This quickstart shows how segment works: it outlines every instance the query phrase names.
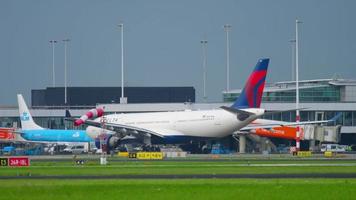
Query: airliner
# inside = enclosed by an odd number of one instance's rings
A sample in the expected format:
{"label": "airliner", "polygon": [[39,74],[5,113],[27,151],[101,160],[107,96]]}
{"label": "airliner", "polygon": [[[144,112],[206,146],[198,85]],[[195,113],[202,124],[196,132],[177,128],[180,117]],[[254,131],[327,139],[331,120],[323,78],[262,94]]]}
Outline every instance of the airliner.
{"label": "airliner", "polygon": [[296,140],[297,138],[296,132],[297,128],[296,126],[301,126],[303,127],[300,127],[301,132],[300,139],[303,140],[304,138],[304,130],[303,126],[305,125],[324,124],[326,124],[334,122],[340,117],[341,117],[342,113],[337,113],[333,118],[326,120],[312,121],[290,122],[273,120],[261,119],[257,119],[245,127],[236,132],[238,134],[255,134],[262,137],[269,137],[285,139],[292,140]]}
{"label": "airliner", "polygon": [[21,137],[27,141],[38,142],[47,142],[51,143],[58,142],[91,142],[94,140],[87,135],[85,130],[72,130],[50,129],[46,129],[42,127],[35,123],[21,94],[18,94],[17,96],[21,125],[21,130],[14,131],[22,136]]}
{"label": "airliner", "polygon": [[231,107],[222,106],[221,108],[212,110],[164,112],[125,114],[116,114],[104,115],[104,110],[101,108],[92,109],[78,119],[68,118],[66,119],[73,121],[75,126],[79,126],[83,124],[89,125],[86,130],[89,136],[97,141],[100,136],[104,137],[109,148],[115,145],[116,142],[128,136],[132,136],[135,138],[141,138],[154,136],[159,143],[164,143],[179,144],[198,139],[205,139],[221,138],[237,132],[241,134],[257,134],[263,136],[284,138],[287,139],[295,139],[295,128],[288,126],[328,123],[336,120],[340,115],[336,116],[330,120],[298,122],[288,122],[260,119],[256,119],[266,113],[260,107],[269,61],[269,59],[260,59],[249,77],[241,94]]}
{"label": "airliner", "polygon": [[[89,125],[86,130],[87,134],[94,139],[103,133],[108,136],[107,140],[110,142],[110,138],[115,136],[117,141],[126,136],[132,136],[140,138],[147,136],[156,136],[161,139],[164,143],[182,143],[196,139],[208,139],[225,137],[243,128],[264,114],[265,110],[260,108],[261,100],[266,78],[269,59],[265,59],[259,59],[252,73],[249,77],[239,98],[230,107],[222,106],[221,108],[210,110],[199,110],[195,111],[189,110],[184,111],[166,112],[140,113],[103,115],[103,110],[99,108],[94,109],[78,119],[73,119],[75,127],[84,124]],[[105,129],[101,128],[104,122]],[[95,116],[97,118],[92,120]]]}

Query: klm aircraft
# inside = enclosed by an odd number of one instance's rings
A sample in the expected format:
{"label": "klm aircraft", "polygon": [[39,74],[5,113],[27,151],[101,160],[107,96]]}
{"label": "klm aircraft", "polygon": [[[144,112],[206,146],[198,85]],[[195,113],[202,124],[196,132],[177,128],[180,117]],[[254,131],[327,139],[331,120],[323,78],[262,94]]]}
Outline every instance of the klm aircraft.
{"label": "klm aircraft", "polygon": [[34,122],[32,117],[24,100],[21,94],[18,94],[17,97],[18,101],[21,124],[22,129],[16,132],[21,135],[21,137],[28,141],[35,142],[52,142],[50,143],[57,142],[93,142],[93,140],[87,135],[85,130],[72,130],[50,129],[46,129],[38,125]]}

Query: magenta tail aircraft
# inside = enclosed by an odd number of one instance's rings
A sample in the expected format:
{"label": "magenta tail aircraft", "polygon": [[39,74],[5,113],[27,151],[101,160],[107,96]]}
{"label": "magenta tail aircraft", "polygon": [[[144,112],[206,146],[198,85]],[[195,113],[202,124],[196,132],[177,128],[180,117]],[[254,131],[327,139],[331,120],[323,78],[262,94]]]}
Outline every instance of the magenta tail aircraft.
{"label": "magenta tail aircraft", "polygon": [[[126,114],[112,114],[104,116],[101,109],[93,110],[75,121],[75,125],[86,124],[90,126],[86,129],[88,135],[94,139],[97,139],[99,135],[103,133],[101,126],[102,117],[104,117],[106,130],[104,131],[108,136],[107,141],[108,145],[113,144],[113,141],[117,141],[127,136],[133,136],[137,138],[156,136],[163,143],[184,143],[193,139],[208,139],[224,137],[230,135],[234,132],[240,130],[265,113],[265,110],[260,108],[261,100],[266,78],[269,59],[260,59],[248,79],[240,96],[231,107],[222,107],[218,109],[210,110],[188,111],[164,112]],[[93,120],[89,118],[99,117]]]}

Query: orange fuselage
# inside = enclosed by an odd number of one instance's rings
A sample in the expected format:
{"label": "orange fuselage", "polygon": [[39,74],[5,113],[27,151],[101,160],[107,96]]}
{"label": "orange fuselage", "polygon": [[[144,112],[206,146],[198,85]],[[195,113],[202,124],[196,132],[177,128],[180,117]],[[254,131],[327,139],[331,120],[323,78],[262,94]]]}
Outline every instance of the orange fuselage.
{"label": "orange fuselage", "polygon": [[[263,137],[269,137],[280,138],[284,139],[295,140],[296,138],[296,127],[293,127],[284,126],[280,127],[275,127],[270,129],[270,130],[262,128],[255,129],[254,132],[257,135]],[[300,131],[303,132],[303,131],[304,130]],[[302,137],[302,134],[301,135]]]}

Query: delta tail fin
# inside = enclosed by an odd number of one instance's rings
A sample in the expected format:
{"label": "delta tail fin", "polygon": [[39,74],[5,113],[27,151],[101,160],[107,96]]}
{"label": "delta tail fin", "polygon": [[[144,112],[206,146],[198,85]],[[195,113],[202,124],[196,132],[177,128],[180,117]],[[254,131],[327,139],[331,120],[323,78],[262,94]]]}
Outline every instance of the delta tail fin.
{"label": "delta tail fin", "polygon": [[18,94],[17,97],[18,102],[20,119],[21,123],[22,130],[27,130],[44,129],[38,125],[34,122],[32,117],[24,100],[22,95],[20,94]]}
{"label": "delta tail fin", "polygon": [[265,59],[259,59],[255,67],[255,68],[249,77],[239,97],[238,98],[231,107],[238,109],[249,108],[259,108],[261,103],[267,72],[269,61],[268,57]]}

